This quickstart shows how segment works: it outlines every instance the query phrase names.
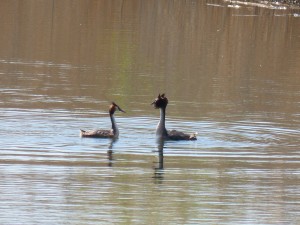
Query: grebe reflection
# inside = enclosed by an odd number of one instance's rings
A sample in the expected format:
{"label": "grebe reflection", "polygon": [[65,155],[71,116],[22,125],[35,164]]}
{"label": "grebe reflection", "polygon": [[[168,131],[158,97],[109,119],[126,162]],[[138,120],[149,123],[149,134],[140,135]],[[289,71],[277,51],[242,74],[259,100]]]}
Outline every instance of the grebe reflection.
{"label": "grebe reflection", "polygon": [[118,140],[118,138],[112,138],[110,141],[107,152],[108,162],[108,166],[111,167],[113,166],[113,160],[114,162],[113,153],[113,148],[114,142],[115,144]]}
{"label": "grebe reflection", "polygon": [[158,179],[163,179],[164,169],[164,151],[163,153],[164,148],[164,144],[165,140],[162,138],[157,138],[157,151],[154,151],[158,153],[157,157],[158,159],[158,161],[155,161],[154,164],[154,174],[153,178]]}

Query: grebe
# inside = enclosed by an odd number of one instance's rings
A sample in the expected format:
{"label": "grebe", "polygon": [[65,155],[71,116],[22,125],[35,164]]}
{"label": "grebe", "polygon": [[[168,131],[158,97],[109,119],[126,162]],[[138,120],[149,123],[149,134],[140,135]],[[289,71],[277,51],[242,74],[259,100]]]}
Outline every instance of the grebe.
{"label": "grebe", "polygon": [[158,96],[151,105],[154,105],[155,108],[159,108],[160,110],[160,120],[157,126],[156,132],[156,136],[159,138],[167,139],[172,140],[197,140],[196,135],[197,134],[191,134],[191,135],[180,132],[175,130],[167,131],[165,125],[165,120],[166,108],[168,103],[168,99],[165,96],[165,94],[160,95],[160,93]]}
{"label": "grebe", "polygon": [[80,136],[83,137],[103,138],[118,138],[119,134],[119,129],[118,131],[117,125],[114,118],[114,113],[117,109],[118,110],[124,113],[125,113],[118,105],[113,102],[112,102],[109,108],[109,113],[112,125],[112,129],[110,130],[94,130],[88,131],[80,130]]}

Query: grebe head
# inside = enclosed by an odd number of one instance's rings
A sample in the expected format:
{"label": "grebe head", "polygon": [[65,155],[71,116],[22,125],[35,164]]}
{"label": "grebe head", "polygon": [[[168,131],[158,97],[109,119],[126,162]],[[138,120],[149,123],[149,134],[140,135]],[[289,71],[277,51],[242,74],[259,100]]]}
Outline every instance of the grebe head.
{"label": "grebe head", "polygon": [[151,105],[154,105],[155,108],[166,108],[167,104],[168,104],[168,100],[165,96],[165,94],[160,95],[160,93],[157,98],[153,101]]}
{"label": "grebe head", "polygon": [[109,109],[109,112],[111,115],[114,114],[115,111],[118,110],[124,113],[126,112],[120,108],[115,102],[112,102]]}

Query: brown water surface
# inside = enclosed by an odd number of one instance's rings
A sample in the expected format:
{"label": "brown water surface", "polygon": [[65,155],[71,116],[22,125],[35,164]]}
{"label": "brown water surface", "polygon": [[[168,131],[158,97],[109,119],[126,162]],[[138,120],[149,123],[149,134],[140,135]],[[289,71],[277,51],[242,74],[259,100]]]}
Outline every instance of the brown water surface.
{"label": "brown water surface", "polygon": [[[0,92],[1,96],[0,103],[0,178],[0,224],[285,224],[300,224],[300,218],[300,148],[300,10],[282,7],[268,8],[244,4],[237,5],[226,1],[173,1],[104,0],[100,1],[54,0],[28,1],[0,1],[0,8]],[[169,129],[176,129],[188,132],[198,132],[198,140],[193,142],[186,141],[157,143],[154,135],[160,112],[149,105],[159,93],[165,93],[169,99],[167,111],[167,125]],[[99,139],[80,139],[78,129],[107,128],[111,127],[107,112],[110,101],[116,101],[127,113],[117,113],[116,118],[120,131],[120,138],[115,141]]]}

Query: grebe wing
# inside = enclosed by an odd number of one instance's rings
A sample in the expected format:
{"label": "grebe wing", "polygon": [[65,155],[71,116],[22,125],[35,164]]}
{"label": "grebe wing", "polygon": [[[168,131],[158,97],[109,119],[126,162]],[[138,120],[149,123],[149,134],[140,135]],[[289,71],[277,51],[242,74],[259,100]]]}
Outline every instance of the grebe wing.
{"label": "grebe wing", "polygon": [[81,130],[81,136],[84,137],[93,137],[106,138],[110,138],[114,136],[113,131],[111,130],[95,130],[87,131]]}
{"label": "grebe wing", "polygon": [[175,130],[170,130],[172,131],[168,131],[168,135],[169,139],[174,140],[197,140],[196,135],[197,134],[186,134],[182,132]]}

